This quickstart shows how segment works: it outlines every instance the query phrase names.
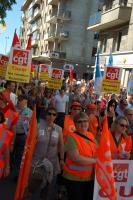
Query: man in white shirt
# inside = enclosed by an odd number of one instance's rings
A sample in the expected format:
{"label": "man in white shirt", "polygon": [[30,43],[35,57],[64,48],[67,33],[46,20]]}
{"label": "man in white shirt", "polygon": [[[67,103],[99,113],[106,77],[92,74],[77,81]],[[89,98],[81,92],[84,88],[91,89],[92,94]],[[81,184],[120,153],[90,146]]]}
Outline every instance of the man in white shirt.
{"label": "man in white shirt", "polygon": [[58,115],[57,116],[56,120],[56,124],[62,127],[63,128],[65,114],[68,112],[68,106],[69,98],[65,93],[65,89],[63,86],[59,92],[60,93],[56,95],[54,99],[54,104],[57,110]]}

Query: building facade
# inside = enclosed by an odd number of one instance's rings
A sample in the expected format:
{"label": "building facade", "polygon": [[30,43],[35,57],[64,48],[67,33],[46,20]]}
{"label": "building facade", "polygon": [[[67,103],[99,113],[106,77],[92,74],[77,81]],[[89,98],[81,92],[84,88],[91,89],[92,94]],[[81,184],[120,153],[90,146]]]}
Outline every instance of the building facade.
{"label": "building facade", "polygon": [[132,68],[133,68],[133,0],[104,0],[101,10],[90,17],[88,30],[92,30],[99,33],[99,41],[98,46],[100,47],[101,51],[101,67],[104,68],[104,66],[108,64],[108,60],[110,52],[110,50],[112,50],[113,60],[113,65],[122,67],[123,69],[121,81],[121,85],[125,87],[126,88],[127,87],[128,79],[130,73]]}
{"label": "building facade", "polygon": [[31,33],[33,37],[32,40],[33,60],[40,63],[47,63],[57,67],[62,67],[66,64],[72,64],[74,67],[74,71],[81,75],[88,76],[90,72],[89,67],[95,63],[95,56],[97,45],[97,39],[93,31],[88,32],[87,29],[89,16],[96,12],[98,8],[97,1],[89,0],[33,0],[25,0],[22,6],[23,15],[22,18],[22,25],[20,33],[20,38],[22,46],[25,47],[27,42],[28,37]]}

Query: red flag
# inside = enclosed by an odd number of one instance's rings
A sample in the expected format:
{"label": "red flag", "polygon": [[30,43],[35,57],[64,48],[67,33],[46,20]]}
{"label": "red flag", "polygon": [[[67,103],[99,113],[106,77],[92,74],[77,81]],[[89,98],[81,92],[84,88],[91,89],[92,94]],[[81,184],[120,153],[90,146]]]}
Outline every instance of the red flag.
{"label": "red flag", "polygon": [[16,32],[16,30],[15,30],[13,39],[12,43],[12,47],[22,48],[21,47],[20,42]]}
{"label": "red flag", "polygon": [[22,200],[23,198],[24,193],[26,188],[28,184],[28,180],[30,172],[31,165],[32,159],[33,154],[36,142],[36,107],[34,107],[34,108],[31,121],[30,126],[29,132],[27,137],[25,147],[21,164],[17,186],[14,200]]}
{"label": "red flag", "polygon": [[32,35],[30,35],[28,41],[27,45],[26,50],[31,50],[32,37]]}
{"label": "red flag", "polygon": [[72,66],[70,66],[70,81],[73,81],[73,73]]}
{"label": "red flag", "polygon": [[116,191],[114,178],[113,171],[113,167],[111,155],[110,146],[109,132],[108,129],[107,115],[106,114],[104,121],[103,128],[97,154],[96,169],[96,178],[101,188],[106,195],[107,195],[108,199],[113,200],[117,200],[117,195]]}

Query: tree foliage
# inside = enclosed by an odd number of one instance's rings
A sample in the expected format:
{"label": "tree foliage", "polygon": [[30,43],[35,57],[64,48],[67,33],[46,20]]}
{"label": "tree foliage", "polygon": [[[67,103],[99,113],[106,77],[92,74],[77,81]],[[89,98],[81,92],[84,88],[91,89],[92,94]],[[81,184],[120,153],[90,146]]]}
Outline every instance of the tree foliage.
{"label": "tree foliage", "polygon": [[0,23],[4,23],[4,19],[6,18],[6,11],[11,10],[12,9],[12,5],[16,3],[16,0],[0,0]]}

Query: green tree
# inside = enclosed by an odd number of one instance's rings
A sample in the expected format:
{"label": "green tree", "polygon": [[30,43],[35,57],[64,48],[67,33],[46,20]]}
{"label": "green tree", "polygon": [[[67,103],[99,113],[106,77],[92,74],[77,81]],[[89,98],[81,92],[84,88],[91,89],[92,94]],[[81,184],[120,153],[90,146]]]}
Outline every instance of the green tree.
{"label": "green tree", "polygon": [[4,25],[4,20],[6,17],[6,12],[7,10],[11,10],[12,9],[12,5],[16,3],[16,0],[0,0],[0,23],[3,23]]}

